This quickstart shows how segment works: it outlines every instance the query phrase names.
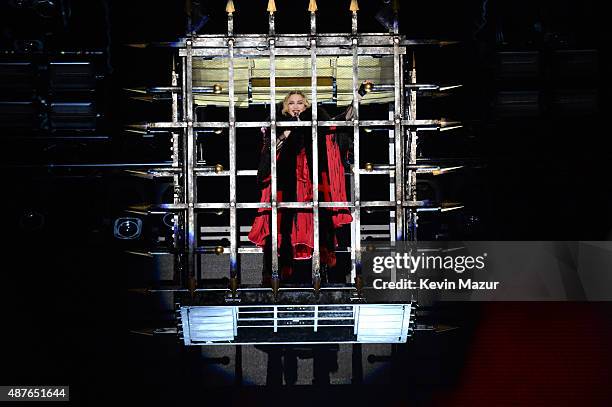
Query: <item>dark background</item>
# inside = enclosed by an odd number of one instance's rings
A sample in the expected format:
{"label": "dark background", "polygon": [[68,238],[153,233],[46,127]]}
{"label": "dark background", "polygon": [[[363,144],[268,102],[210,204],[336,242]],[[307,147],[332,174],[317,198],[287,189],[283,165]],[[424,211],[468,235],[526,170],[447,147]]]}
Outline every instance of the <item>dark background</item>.
{"label": "dark background", "polygon": [[[75,1],[65,2],[72,12],[64,18],[52,10],[46,19],[39,11],[15,1],[0,2],[3,61],[15,58],[42,60],[63,50],[97,50],[95,106],[100,117],[93,129],[77,140],[60,140],[55,136],[68,134],[39,127],[25,130],[2,124],[0,136],[4,158],[5,263],[2,268],[3,347],[0,374],[2,384],[71,384],[75,399],[84,404],[119,392],[136,400],[165,396],[170,400],[200,387],[206,379],[189,369],[189,354],[177,359],[164,355],[159,344],[127,336],[129,308],[125,290],[134,263],[120,252],[128,246],[112,237],[112,223],[127,205],[144,202],[159,194],[159,189],[111,169],[63,167],[59,164],[89,163],[156,162],[168,159],[168,143],[123,132],[125,124],[168,117],[168,108],[128,99],[122,87],[169,85],[170,51],[127,48],[126,43],[170,41],[185,34],[186,20],[182,1]],[[612,188],[607,180],[610,152],[605,141],[604,99],[608,58],[603,51],[604,14],[595,1],[521,1],[401,2],[401,32],[409,38],[431,38],[461,41],[453,46],[416,49],[418,81],[465,85],[453,95],[419,104],[419,115],[462,120],[464,129],[422,138],[423,158],[440,158],[467,165],[467,170],[435,180],[443,201],[465,203],[465,210],[436,217],[422,216],[422,238],[475,240],[608,240],[612,232]],[[374,403],[509,404],[610,405],[611,354],[607,346],[612,336],[610,304],[519,304],[455,304],[442,308],[441,317],[461,328],[445,335],[417,337],[398,357],[389,380],[378,387],[336,387],[328,395],[335,400],[353,398]],[[217,389],[208,393],[222,401],[257,402],[296,400],[325,402],[328,396],[307,389],[263,393],[259,390]],[[266,1],[236,1],[235,29],[237,33],[267,32]],[[319,31],[347,33],[350,29],[349,1],[319,1]],[[277,32],[307,32],[307,1],[277,1]],[[210,16],[198,33],[223,33],[225,28],[224,0],[200,3],[200,14]],[[374,16],[383,5],[383,1],[360,1],[360,32],[384,31]],[[539,63],[518,74],[506,60],[510,52],[537,54]],[[508,107],[509,94],[524,102]],[[144,248],[151,242],[144,240],[129,243]],[[15,96],[2,90],[2,102]],[[3,110],[3,124],[12,122]]]}

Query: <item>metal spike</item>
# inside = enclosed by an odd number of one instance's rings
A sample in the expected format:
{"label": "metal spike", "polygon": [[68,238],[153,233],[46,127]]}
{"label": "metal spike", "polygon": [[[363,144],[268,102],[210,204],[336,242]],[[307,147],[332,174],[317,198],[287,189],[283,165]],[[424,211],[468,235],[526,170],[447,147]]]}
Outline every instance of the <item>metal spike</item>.
{"label": "metal spike", "polygon": [[129,170],[125,170],[125,173],[136,177],[148,179],[154,179],[155,177],[154,175],[146,171]]}
{"label": "metal spike", "polygon": [[454,45],[459,43],[459,41],[439,41],[438,43],[440,47],[451,45]]}
{"label": "metal spike", "polygon": [[233,1],[234,0],[228,0],[227,4],[226,5],[226,12],[229,14],[231,14],[235,12],[235,7]]}
{"label": "metal spike", "polygon": [[460,121],[447,121],[444,117],[439,120],[440,131],[447,131],[463,127]]}
{"label": "metal spike", "polygon": [[138,123],[136,124],[129,124],[125,127],[127,127],[133,130],[147,130],[148,128],[148,124],[146,123]]}
{"label": "metal spike", "polygon": [[147,215],[150,209],[151,209],[151,205],[145,204],[141,205],[132,205],[127,208],[126,211],[133,213],[143,214]]}
{"label": "metal spike", "polygon": [[280,284],[280,278],[277,276],[272,276],[271,283],[273,294],[274,299],[276,300],[278,295]]}
{"label": "metal spike", "polygon": [[230,280],[229,286],[233,298],[237,297],[238,281],[237,277],[232,277]]}
{"label": "metal spike", "polygon": [[308,7],[308,11],[312,13],[316,12],[318,9],[317,5],[316,0],[310,0]]}
{"label": "metal spike", "polygon": [[136,334],[148,336],[153,336],[154,334],[154,329],[150,328],[145,328],[147,329],[133,330],[128,331],[133,334]]}
{"label": "metal spike", "polygon": [[154,96],[150,95],[145,95],[147,96],[131,96],[130,99],[135,100],[142,101],[146,102],[151,103],[155,102],[157,100]]}
{"label": "metal spike", "polygon": [[125,251],[125,253],[132,254],[136,255],[141,256],[152,258],[155,256],[149,252],[131,251]]}
{"label": "metal spike", "polygon": [[350,11],[355,13],[356,12],[359,10],[358,1],[359,0],[351,0],[350,6],[349,9]]}
{"label": "metal spike", "polygon": [[131,129],[125,129],[125,132],[133,133],[141,135],[145,135],[149,133],[145,130]]}
{"label": "metal spike", "polygon": [[445,202],[440,205],[440,210],[441,212],[445,212],[453,210],[457,210],[465,207],[461,203]]}
{"label": "metal spike", "polygon": [[441,86],[440,85],[439,91],[441,91],[441,92],[450,90],[458,88],[464,86],[461,84],[457,85]]}
{"label": "metal spike", "polygon": [[459,329],[459,327],[455,326],[444,325],[442,324],[436,324],[438,325],[434,325],[433,330],[436,333],[442,333],[450,331],[457,329]]}
{"label": "metal spike", "polygon": [[130,44],[126,44],[124,45],[131,48],[135,48],[142,49],[147,48],[148,44],[149,43],[131,43]]}
{"label": "metal spike", "polygon": [[432,173],[434,176],[441,175],[459,169],[464,168],[464,166],[455,166],[453,167],[447,167],[432,171]]}
{"label": "metal spike", "polygon": [[321,286],[321,279],[320,275],[316,275],[313,279],[313,285],[315,296],[319,297]]}
{"label": "metal spike", "polygon": [[123,88],[124,91],[136,93],[143,94],[147,94],[147,88],[143,87],[138,87],[140,88]]}
{"label": "metal spike", "polygon": [[269,0],[268,3],[267,7],[267,11],[270,13],[273,13],[277,11],[275,3],[275,0]]}

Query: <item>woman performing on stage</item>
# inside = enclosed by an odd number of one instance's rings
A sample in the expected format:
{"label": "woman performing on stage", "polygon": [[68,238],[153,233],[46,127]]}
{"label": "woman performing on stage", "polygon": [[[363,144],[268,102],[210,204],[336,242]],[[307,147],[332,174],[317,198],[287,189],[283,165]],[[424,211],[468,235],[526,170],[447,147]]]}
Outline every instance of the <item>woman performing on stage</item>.
{"label": "woman performing on stage", "polygon": [[[312,177],[312,140],[310,127],[300,127],[282,128],[278,127],[277,132],[277,202],[309,202],[313,199]],[[311,259],[314,245],[313,220],[313,210],[305,209],[282,208],[278,210],[278,246],[280,279],[286,281],[304,282],[310,279],[310,273],[300,273],[304,276],[295,275],[294,270],[303,261]],[[318,144],[318,157],[319,201],[328,202],[346,202],[345,170],[350,170],[352,160],[352,140],[351,136],[337,132],[335,127],[325,127],[319,129]],[[322,273],[336,265],[335,249],[337,245],[336,229],[353,221],[348,208],[321,208],[319,212],[320,234],[319,244]],[[260,208],[248,236],[249,240],[264,249],[263,275],[265,283],[271,277],[271,209]],[[310,102],[302,91],[291,91],[284,98],[281,111],[276,115],[281,120],[311,120],[312,112]],[[270,147],[271,137],[269,128],[264,128],[263,133],[263,144],[257,178],[261,191],[261,202],[270,202],[271,191],[270,158]],[[332,119],[326,111],[319,106],[317,112],[318,120],[351,120],[353,116],[352,103],[344,112]],[[358,96],[360,100],[372,82],[366,80],[359,89]]]}

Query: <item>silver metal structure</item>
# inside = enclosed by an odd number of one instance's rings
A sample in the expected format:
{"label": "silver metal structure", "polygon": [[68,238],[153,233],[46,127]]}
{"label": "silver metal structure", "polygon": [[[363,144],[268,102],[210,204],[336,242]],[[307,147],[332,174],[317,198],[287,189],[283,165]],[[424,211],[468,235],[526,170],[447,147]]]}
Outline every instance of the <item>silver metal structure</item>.
{"label": "silver metal structure", "polygon": [[[281,330],[308,329],[315,333],[333,328],[346,329],[337,335],[315,335],[307,343],[336,342],[405,342],[412,331],[415,304],[409,301],[401,304],[367,304],[362,289],[361,265],[362,241],[365,236],[387,239],[393,251],[394,241],[417,240],[417,212],[451,210],[446,207],[418,200],[416,189],[417,174],[438,174],[451,169],[417,163],[417,135],[419,131],[435,131],[460,125],[439,120],[420,120],[416,118],[417,92],[441,90],[441,85],[417,84],[414,55],[408,83],[404,83],[404,65],[407,48],[417,45],[442,44],[435,41],[409,40],[399,33],[397,9],[392,33],[358,33],[358,8],[351,5],[352,33],[317,34],[316,6],[310,10],[310,32],[306,34],[276,34],[274,8],[269,6],[268,35],[234,34],[234,5],[230,2],[227,9],[228,17],[227,34],[193,35],[175,42],[160,45],[177,48],[180,76],[173,67],[170,87],[148,88],[147,93],[168,96],[172,102],[172,121],[146,123],[131,127],[136,131],[148,132],[169,131],[172,138],[172,160],[170,165],[146,170],[149,177],[171,179],[174,187],[174,202],[143,208],[148,213],[175,212],[173,250],[177,280],[184,288],[169,288],[176,294],[177,310],[185,345],[227,343],[302,343],[289,336],[274,336]],[[279,273],[277,212],[285,208],[301,208],[313,210],[314,244],[312,259],[312,287],[297,289],[282,286]],[[288,125],[310,127],[312,136],[313,200],[309,202],[277,202],[277,128]],[[331,126],[352,129],[354,165],[350,178],[349,202],[319,202],[318,192],[319,182],[318,129]],[[271,198],[269,203],[237,201],[238,177],[253,177],[258,171],[237,169],[237,128],[256,129],[269,127],[271,135]],[[351,281],[343,285],[326,285],[322,283],[319,241],[320,209],[335,207],[349,207],[353,217],[350,247],[338,249],[351,253]],[[272,287],[254,287],[240,284],[240,255],[262,253],[261,249],[243,243],[249,226],[239,224],[239,210],[269,208],[271,212]],[[277,121],[277,57],[309,57],[312,120],[297,122]],[[338,120],[318,120],[318,56],[345,55],[352,57],[352,104],[349,117]],[[269,64],[269,121],[243,122],[236,119],[236,61],[246,58],[268,58]],[[372,85],[371,93],[393,91],[392,102],[388,104],[388,116],[377,120],[360,120],[360,58],[373,55],[393,58],[393,85]],[[229,148],[229,168],[198,164],[197,131],[226,130]],[[388,133],[381,140],[388,144],[389,164],[360,164],[360,135],[362,131],[378,127]],[[229,254],[229,285],[226,289],[199,285],[207,270],[205,264],[201,274],[199,256],[206,253]],[[227,89],[217,86],[194,86],[194,61],[212,58],[227,60]],[[227,99],[228,121],[197,121],[194,94],[214,94]],[[206,235],[213,229],[198,225],[197,216],[201,210],[228,210],[229,225],[218,227],[228,238],[228,246],[210,246]],[[197,181],[203,177],[221,177],[229,181],[229,202],[202,203]],[[361,176],[378,175],[389,176],[389,198],[384,201],[362,201]],[[389,225],[361,225],[362,210],[383,210],[389,214]],[[256,339],[263,329],[266,335]],[[247,331],[256,333],[240,335]]]}

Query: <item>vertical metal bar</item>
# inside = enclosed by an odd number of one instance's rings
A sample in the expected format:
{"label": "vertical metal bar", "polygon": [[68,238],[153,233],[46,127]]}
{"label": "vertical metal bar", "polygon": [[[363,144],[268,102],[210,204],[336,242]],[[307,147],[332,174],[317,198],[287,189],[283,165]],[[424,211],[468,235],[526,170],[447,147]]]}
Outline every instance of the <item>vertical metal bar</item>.
{"label": "vertical metal bar", "polygon": [[234,29],[233,20],[233,13],[228,13],[228,19],[227,23],[228,31],[228,37],[231,36],[233,36],[233,27]]}
{"label": "vertical metal bar", "polygon": [[[394,134],[394,130],[389,129],[388,134],[388,158],[390,166],[395,166],[395,161]],[[390,210],[390,242],[393,244],[396,240],[396,210]],[[389,200],[393,202],[395,195],[395,175],[390,173],[389,176]],[[394,120],[394,109],[393,104],[389,103],[388,108],[388,120]]]}
{"label": "vertical metal bar", "polygon": [[[178,133],[174,132],[172,134],[172,167],[179,168],[179,140]],[[177,124],[178,120],[178,95],[176,92],[172,92],[172,122]],[[178,75],[175,69],[174,57],[173,56],[172,65],[171,80],[171,84],[174,88],[178,86]],[[179,176],[175,176],[175,186],[176,184],[176,180]]]}
{"label": "vertical metal bar", "polygon": [[[358,96],[359,80],[358,74],[359,72],[358,40],[356,35],[352,38],[352,74],[353,96],[353,120],[354,172],[353,184],[354,196],[353,225],[355,237],[354,245],[351,249],[355,253],[354,257],[355,261],[354,267],[356,275],[361,274],[361,224],[360,217],[361,213],[360,204],[360,151],[359,110],[359,100]],[[353,33],[356,34],[357,29],[357,13],[353,12]]]}
{"label": "vertical metal bar", "polygon": [[[415,131],[408,131],[408,143],[409,165],[417,165],[417,151],[418,133]],[[407,182],[408,191],[407,195],[409,200],[414,201],[417,199],[416,189],[417,177],[417,171],[414,169],[409,169],[408,172],[408,184]],[[418,213],[416,209],[411,208],[409,212],[408,226],[409,230],[409,240],[414,241],[417,239],[417,231]],[[417,103],[417,94],[416,90],[411,89],[409,96],[409,107],[408,116],[410,120],[416,120],[417,110],[416,101]],[[409,79],[411,84],[416,84],[416,66],[413,54],[412,68]]]}
{"label": "vertical metal bar", "polygon": [[316,14],[315,12],[311,12],[310,15],[310,31],[311,35],[315,35],[316,33]]}
{"label": "vertical metal bar", "polygon": [[314,327],[314,332],[317,332],[318,330],[318,326],[319,310],[318,305],[315,305],[314,315],[314,319],[313,323]]}
{"label": "vertical metal bar", "polygon": [[[396,210],[390,210],[389,213],[390,219],[389,232],[391,248],[395,248],[396,236]],[[395,153],[394,130],[388,130],[388,147],[389,161],[390,165],[395,165]],[[392,201],[395,199],[395,174],[390,172],[389,175],[389,200]],[[393,104],[389,103],[388,108],[388,117],[391,122],[394,118],[395,109]],[[390,281],[395,282],[397,277],[397,269],[394,264],[390,271],[391,272]],[[401,168],[395,167],[395,171],[401,171]],[[396,252],[392,249],[391,255],[394,256]]]}
{"label": "vertical metal bar", "polygon": [[404,233],[403,220],[404,216],[403,205],[403,151],[403,140],[401,118],[402,120],[402,94],[404,87],[401,81],[401,76],[402,62],[400,54],[399,44],[400,40],[399,36],[395,36],[393,40],[394,46],[394,123],[395,145],[395,163],[396,167],[395,176],[395,191],[396,213],[396,240],[404,240]]}
{"label": "vertical metal bar", "polygon": [[[172,134],[172,166],[175,168],[179,168],[180,164],[180,150],[178,133],[174,132]],[[181,196],[180,195],[180,175],[176,173],[173,177],[173,203],[176,204],[180,203]],[[178,94],[174,91],[172,94],[172,123],[178,123]],[[178,215],[174,213],[173,220],[174,218],[173,229],[173,239],[175,249],[177,243],[179,230],[178,227]],[[176,73],[176,69],[173,56],[172,64],[171,83],[173,87],[178,87],[178,74]]]}
{"label": "vertical metal bar", "polygon": [[228,53],[229,57],[228,64],[228,76],[229,118],[229,161],[230,172],[229,176],[230,186],[230,273],[231,278],[237,277],[238,271],[238,249],[237,245],[239,232],[237,223],[236,202],[236,178],[237,174],[236,161],[236,135],[235,112],[234,53],[234,40],[230,38],[228,41]]}
{"label": "vertical metal bar", "polygon": [[319,243],[320,231],[319,202],[319,168],[318,145],[318,126],[317,122],[318,118],[317,78],[317,73],[316,40],[313,36],[310,41],[311,53],[311,101],[312,119],[311,123],[312,143],[312,165],[313,171],[312,175],[313,195],[313,224],[314,222],[313,239],[312,274],[313,280],[320,277],[320,250]]}
{"label": "vertical metal bar", "polygon": [[[186,208],[179,215],[178,234],[180,241],[177,245],[180,249],[178,255],[175,259],[175,276],[183,279],[182,284],[186,284],[186,278],[189,272],[187,262],[188,256],[187,244],[188,240],[187,221],[188,212]],[[183,127],[182,132],[180,156],[181,171],[180,182],[180,187],[176,196],[180,203],[187,204],[187,174],[188,172],[186,155],[188,142],[187,129]],[[186,123],[187,119],[186,72],[186,57],[180,57],[181,77],[181,120]]]}
{"label": "vertical metal bar", "polygon": [[280,278],[278,272],[279,267],[278,260],[278,221],[277,217],[278,213],[277,202],[277,185],[276,168],[277,164],[276,133],[276,91],[275,42],[274,38],[269,38],[270,92],[270,106],[271,128],[271,141],[270,145],[271,153],[271,232],[272,239],[271,244],[272,268],[272,280]]}
{"label": "vertical metal bar", "polygon": [[270,12],[269,15],[269,35],[271,36],[275,35],[275,16],[273,12]]}
{"label": "vertical metal bar", "polygon": [[[277,196],[277,187],[276,158],[277,150],[276,123],[276,92],[275,43],[275,22],[273,10],[269,10],[269,48],[270,52],[269,56],[270,60],[270,103],[271,131],[270,141],[271,167],[270,171],[271,179],[271,230],[271,257],[272,269],[271,274],[273,291],[275,295],[279,284],[278,236],[278,219]],[[276,307],[275,310],[275,333],[277,329],[276,326]]]}
{"label": "vertical metal bar", "polygon": [[[350,253],[351,261],[351,280],[350,278],[351,283],[355,283],[356,273],[356,260],[355,256],[356,238],[356,229],[353,224],[350,229],[350,235],[351,247]],[[357,171],[352,171],[349,177],[350,181],[349,186],[350,184],[350,201],[353,202],[355,201],[354,181],[355,173]]]}
{"label": "vertical metal bar", "polygon": [[185,119],[187,123],[187,132],[186,136],[187,140],[186,159],[186,187],[185,191],[187,207],[186,212],[186,218],[188,274],[190,278],[195,278],[196,274],[196,226],[194,204],[197,200],[197,189],[195,173],[196,153],[196,146],[193,125],[194,120],[193,101],[193,84],[192,80],[193,72],[193,60],[192,39],[186,40],[185,67],[185,79],[183,93],[183,97],[185,105]]}

